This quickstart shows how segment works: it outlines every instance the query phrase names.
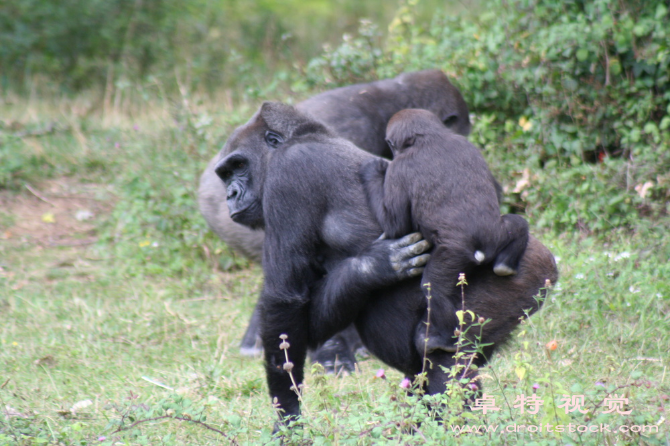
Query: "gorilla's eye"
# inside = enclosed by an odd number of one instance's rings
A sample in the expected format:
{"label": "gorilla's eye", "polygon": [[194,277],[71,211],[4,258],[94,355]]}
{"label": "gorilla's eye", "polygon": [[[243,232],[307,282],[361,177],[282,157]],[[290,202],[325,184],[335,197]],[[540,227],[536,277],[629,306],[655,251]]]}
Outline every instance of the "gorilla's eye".
{"label": "gorilla's eye", "polygon": [[229,157],[222,161],[215,167],[215,171],[218,177],[222,179],[225,182],[231,181],[236,175],[244,175],[244,170],[246,170],[248,166],[248,160],[238,155],[237,156]]}
{"label": "gorilla's eye", "polygon": [[415,143],[416,135],[411,137],[406,140],[405,141],[402,148],[405,149],[414,145]]}
{"label": "gorilla's eye", "polygon": [[265,135],[265,140],[268,145],[273,148],[276,148],[284,142],[284,140],[282,136],[277,133],[271,131],[267,131]]}

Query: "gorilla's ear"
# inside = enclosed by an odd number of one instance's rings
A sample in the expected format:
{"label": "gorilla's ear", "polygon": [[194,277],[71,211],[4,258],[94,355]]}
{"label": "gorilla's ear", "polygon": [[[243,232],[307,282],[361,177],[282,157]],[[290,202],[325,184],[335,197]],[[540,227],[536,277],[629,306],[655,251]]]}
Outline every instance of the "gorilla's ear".
{"label": "gorilla's ear", "polygon": [[454,114],[450,114],[444,118],[441,119],[443,123],[446,127],[451,128],[455,126],[458,120],[458,115]]}
{"label": "gorilla's ear", "polygon": [[290,139],[294,132],[301,124],[305,122],[306,118],[302,115],[293,107],[289,105],[277,102],[264,102],[261,107],[260,112],[260,116],[271,130],[278,133],[283,136],[286,140]]}

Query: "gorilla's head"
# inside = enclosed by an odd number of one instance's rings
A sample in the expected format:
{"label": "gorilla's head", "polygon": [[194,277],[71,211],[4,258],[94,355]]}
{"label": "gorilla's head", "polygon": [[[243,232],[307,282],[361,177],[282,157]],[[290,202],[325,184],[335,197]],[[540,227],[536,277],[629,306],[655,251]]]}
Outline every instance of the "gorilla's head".
{"label": "gorilla's head", "polygon": [[268,163],[273,154],[279,152],[285,147],[299,140],[307,140],[321,135],[334,136],[324,125],[298,112],[294,107],[281,103],[265,102],[249,121],[235,130],[226,143],[222,152],[226,156],[215,166],[215,172],[226,184],[226,197],[231,219],[237,223],[256,229],[264,227],[263,207],[262,202]]}
{"label": "gorilla's head", "polygon": [[404,86],[412,99],[406,108],[420,108],[433,112],[445,126],[451,129],[456,133],[465,136],[469,135],[471,128],[471,124],[469,120],[469,111],[466,103],[460,92],[449,80],[442,70],[433,69],[415,72],[403,73],[396,78],[396,82]]}
{"label": "gorilla's head", "polygon": [[393,153],[394,159],[410,147],[414,146],[415,142],[419,139],[436,136],[445,131],[443,124],[438,116],[428,110],[416,109],[407,109],[397,112],[389,121],[386,131],[386,141]]}

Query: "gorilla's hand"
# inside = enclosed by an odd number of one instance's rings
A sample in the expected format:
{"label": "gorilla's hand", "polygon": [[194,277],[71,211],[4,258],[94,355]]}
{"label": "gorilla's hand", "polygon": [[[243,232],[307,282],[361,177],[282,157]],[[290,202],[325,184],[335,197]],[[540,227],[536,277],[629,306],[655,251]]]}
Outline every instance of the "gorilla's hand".
{"label": "gorilla's hand", "polygon": [[389,164],[389,162],[382,158],[373,158],[362,164],[359,170],[359,174],[361,179],[364,184],[369,183],[376,181],[383,180],[384,177]]}
{"label": "gorilla's hand", "polygon": [[400,280],[421,275],[431,256],[426,253],[433,247],[428,241],[424,240],[422,235],[417,232],[405,236],[399,239],[390,241],[389,248],[391,252],[390,261],[393,269]]}
{"label": "gorilla's hand", "polygon": [[389,240],[381,238],[372,243],[367,253],[359,259],[361,271],[369,270],[381,284],[387,285],[396,281],[416,277],[421,275],[431,256],[427,253],[432,247],[430,243],[424,239],[420,233],[413,233],[396,240]]}

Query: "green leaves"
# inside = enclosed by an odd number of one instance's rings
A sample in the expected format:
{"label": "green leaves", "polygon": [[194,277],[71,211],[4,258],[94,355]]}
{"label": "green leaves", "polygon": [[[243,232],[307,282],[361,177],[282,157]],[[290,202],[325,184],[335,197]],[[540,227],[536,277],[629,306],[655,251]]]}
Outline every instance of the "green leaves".
{"label": "green leaves", "polygon": [[577,51],[576,56],[578,61],[582,62],[588,59],[589,55],[589,51],[587,49],[583,48],[582,48]]}
{"label": "green leaves", "polygon": [[[670,93],[670,52],[667,35],[670,25],[667,6],[660,0],[638,3],[601,0],[560,4],[546,0],[514,1],[491,1],[483,14],[462,18],[438,11],[430,29],[426,31],[408,19],[403,41],[389,40],[384,51],[394,55],[390,62],[395,72],[411,68],[442,67],[461,90],[475,117],[471,140],[485,149],[496,174],[508,191],[505,199],[507,208],[523,209],[535,221],[559,231],[570,229],[577,225],[584,231],[607,231],[615,227],[633,227],[643,209],[645,217],[656,218],[664,213],[663,196],[670,192],[666,182],[662,190],[642,197],[633,189],[638,185],[656,181],[656,177],[670,170],[669,156],[653,157],[655,153],[666,153],[670,143]],[[529,189],[511,194],[523,169],[530,169],[538,178]]]}

